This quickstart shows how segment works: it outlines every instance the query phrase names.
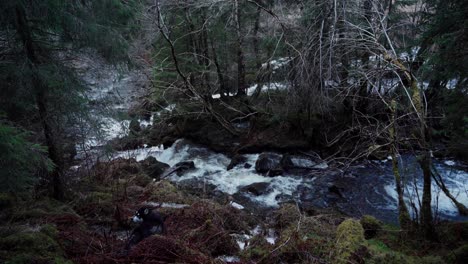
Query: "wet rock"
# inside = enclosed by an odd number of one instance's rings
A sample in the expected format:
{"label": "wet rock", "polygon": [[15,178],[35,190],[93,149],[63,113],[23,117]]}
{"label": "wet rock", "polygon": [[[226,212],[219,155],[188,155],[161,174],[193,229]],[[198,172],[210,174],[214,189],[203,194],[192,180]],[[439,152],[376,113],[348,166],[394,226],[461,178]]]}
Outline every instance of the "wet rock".
{"label": "wet rock", "polygon": [[159,161],[156,158],[152,157],[148,157],[148,158],[140,162],[145,173],[147,173],[150,177],[154,179],[159,180],[165,171],[171,167],[167,164]]}
{"label": "wet rock", "polygon": [[257,182],[259,183],[254,183],[243,187],[239,190],[242,192],[247,192],[257,196],[263,195],[269,193],[271,189],[269,188],[270,186],[271,185],[267,182]]}
{"label": "wet rock", "polygon": [[141,132],[141,127],[139,121],[136,119],[132,119],[129,125],[129,130],[131,135],[138,135],[139,132]]}
{"label": "wet rock", "polygon": [[253,166],[249,163],[245,163],[244,166],[244,168],[248,169],[252,167]]}
{"label": "wet rock", "polygon": [[341,188],[335,185],[331,185],[328,189],[330,193],[331,193],[338,196],[338,197],[343,198],[343,194],[342,193]]}
{"label": "wet rock", "polygon": [[175,164],[173,168],[174,170],[177,174],[179,176],[183,175],[187,171],[195,169],[195,165],[193,161],[182,161],[184,162],[180,162],[176,164]]}
{"label": "wet rock", "polygon": [[281,164],[281,156],[277,154],[271,153],[262,153],[258,158],[255,165],[255,170],[259,173],[266,173],[270,176],[273,176],[281,174],[283,170],[282,171]]}
{"label": "wet rock", "polygon": [[197,180],[192,178],[193,179],[189,179],[178,182],[178,186],[185,192],[189,194],[198,195],[203,194],[207,194],[214,197],[216,194],[216,190],[217,186],[213,184]]}
{"label": "wet rock", "polygon": [[286,154],[284,154],[281,159],[280,164],[283,170],[287,171],[288,170],[294,167],[295,165],[292,160],[290,155]]}
{"label": "wet rock", "polygon": [[157,105],[153,102],[147,99],[143,100],[138,104],[133,105],[128,111],[128,114],[132,117],[142,117],[147,120],[149,120],[150,119],[152,110],[156,109]]}
{"label": "wet rock", "polygon": [[239,165],[246,162],[247,160],[248,159],[244,156],[240,155],[235,155],[231,160],[230,164],[227,166],[227,170],[230,170],[238,165]]}
{"label": "wet rock", "polygon": [[144,145],[143,140],[142,138],[133,135],[129,135],[121,138],[116,138],[110,141],[109,144],[114,150],[121,151],[138,149]]}

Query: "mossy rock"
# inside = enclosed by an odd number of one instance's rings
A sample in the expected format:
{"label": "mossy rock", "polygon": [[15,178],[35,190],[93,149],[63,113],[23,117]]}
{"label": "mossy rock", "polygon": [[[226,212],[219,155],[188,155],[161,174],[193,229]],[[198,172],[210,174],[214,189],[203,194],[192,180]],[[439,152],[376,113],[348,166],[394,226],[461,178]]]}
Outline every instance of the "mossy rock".
{"label": "mossy rock", "polygon": [[131,180],[132,183],[138,186],[144,187],[154,181],[153,180],[152,178],[145,174],[136,174]]}
{"label": "mossy rock", "polygon": [[352,262],[355,257],[357,253],[363,245],[365,240],[364,235],[364,230],[359,221],[352,219],[347,219],[342,223],[338,226],[336,234],[335,250],[334,255],[334,263],[341,264]]}
{"label": "mossy rock", "polygon": [[192,199],[176,188],[173,184],[166,180],[157,182],[153,182],[149,184],[145,187],[145,192],[148,201],[159,202],[177,203],[186,204],[190,204],[192,201]]}
{"label": "mossy rock", "polygon": [[276,218],[277,228],[281,229],[286,228],[290,225],[294,225],[301,218],[301,214],[296,205],[295,204],[291,204],[287,203],[289,204],[282,204],[280,208],[275,212],[276,214]]}
{"label": "mossy rock", "polygon": [[366,239],[371,239],[375,237],[377,235],[378,231],[382,229],[382,223],[374,217],[369,215],[365,215],[361,218],[360,222],[364,230],[364,234]]}
{"label": "mossy rock", "polygon": [[327,218],[327,216],[322,217],[322,215],[317,216],[305,217],[301,220],[301,224],[299,228],[299,232],[306,238],[315,236],[324,237],[332,239],[336,236],[336,226],[331,223],[330,219]]}
{"label": "mossy rock", "polygon": [[44,262],[48,263],[53,262],[57,259],[63,261],[60,263],[65,263],[64,253],[58,242],[56,240],[58,231],[53,225],[45,225],[38,231],[24,231],[15,233],[0,239],[0,258],[6,260],[5,263],[27,263]]}

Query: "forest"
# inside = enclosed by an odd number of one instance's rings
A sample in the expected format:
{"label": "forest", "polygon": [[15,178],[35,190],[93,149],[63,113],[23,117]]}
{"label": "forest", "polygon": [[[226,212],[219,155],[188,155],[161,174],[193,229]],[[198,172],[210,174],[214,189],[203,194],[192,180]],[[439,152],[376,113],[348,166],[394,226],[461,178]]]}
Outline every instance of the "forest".
{"label": "forest", "polygon": [[468,0],[41,0],[1,0],[0,13],[0,263],[396,263],[468,263]]}

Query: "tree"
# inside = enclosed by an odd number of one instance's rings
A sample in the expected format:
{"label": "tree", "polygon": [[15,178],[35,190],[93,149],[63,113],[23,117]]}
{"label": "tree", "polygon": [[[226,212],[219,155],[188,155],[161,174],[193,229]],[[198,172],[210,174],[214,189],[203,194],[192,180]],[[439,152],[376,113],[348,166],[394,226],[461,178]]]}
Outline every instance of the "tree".
{"label": "tree", "polygon": [[26,190],[32,186],[38,179],[34,176],[41,170],[51,170],[53,165],[46,157],[46,150],[41,146],[28,141],[28,133],[12,126],[6,122],[2,120],[0,124],[0,191],[5,192],[18,193]]}
{"label": "tree", "polygon": [[[61,125],[69,124],[70,111],[77,110],[71,106],[76,106],[83,102],[82,87],[71,66],[67,64],[66,57],[67,52],[88,47],[96,50],[113,62],[126,60],[126,42],[122,37],[122,29],[128,29],[128,22],[132,16],[132,7],[124,2],[114,0],[96,1],[19,1],[5,0],[0,5],[3,43],[1,47],[0,76],[5,90],[13,91],[17,90],[9,100],[18,102],[24,100],[16,105],[25,105],[29,109],[21,109],[25,115],[18,116],[14,108],[4,109],[9,120],[19,120],[23,123],[39,123],[43,134],[41,141],[46,145],[49,158],[55,164],[50,172],[53,189],[53,196],[58,199],[63,199],[63,188],[62,177],[64,165],[60,143],[63,137]],[[67,112],[59,111],[64,104],[69,107]]]}

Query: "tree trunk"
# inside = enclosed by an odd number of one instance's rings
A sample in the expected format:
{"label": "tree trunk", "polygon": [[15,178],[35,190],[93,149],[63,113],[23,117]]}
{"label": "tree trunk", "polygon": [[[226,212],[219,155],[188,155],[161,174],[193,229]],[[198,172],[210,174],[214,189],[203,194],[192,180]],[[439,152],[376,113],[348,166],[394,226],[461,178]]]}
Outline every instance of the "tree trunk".
{"label": "tree trunk", "polygon": [[223,76],[219,63],[213,39],[212,38],[210,39],[213,57],[213,60],[215,65],[218,78],[219,86],[219,92],[221,96],[221,97],[225,97],[226,94],[227,96],[229,92],[227,90],[225,86],[225,84]]}
{"label": "tree trunk", "polygon": [[16,9],[17,30],[23,43],[24,50],[29,61],[29,66],[33,74],[32,78],[36,102],[38,109],[44,135],[46,145],[48,148],[48,154],[50,159],[54,164],[55,166],[51,172],[53,191],[53,197],[60,200],[63,199],[63,185],[61,180],[61,176],[63,168],[63,162],[54,139],[53,130],[49,120],[49,116],[47,108],[47,94],[48,88],[37,71],[37,67],[41,64],[39,59],[36,55],[33,43],[32,36],[27,20],[25,12],[22,6],[18,5]]}
{"label": "tree trunk", "polygon": [[419,145],[421,149],[421,155],[417,158],[423,172],[423,191],[420,218],[420,223],[424,231],[426,237],[432,239],[434,235],[433,230],[432,219],[431,196],[431,158],[429,150],[428,134],[426,120],[426,115],[423,98],[416,79],[413,75],[411,71],[406,68],[397,58],[392,58],[389,54],[385,54],[384,58],[398,68],[402,73],[405,80],[410,84],[408,88],[412,95],[408,95],[410,100],[411,106],[415,112],[418,125],[417,126],[417,135],[415,135],[418,140]]}
{"label": "tree trunk", "polygon": [[421,218],[420,222],[427,238],[432,238],[434,234],[433,235],[432,220],[432,214],[431,201],[432,197],[431,188],[431,171],[430,166],[431,162],[431,158],[429,153],[425,152],[419,158],[419,162],[423,172],[423,193],[422,198],[421,215],[420,213]]}
{"label": "tree trunk", "polygon": [[261,67],[261,59],[259,47],[259,38],[258,34],[260,25],[260,20],[261,8],[259,7],[257,7],[255,14],[255,20],[253,32],[253,48],[255,57],[256,69],[258,71],[260,71]]}
{"label": "tree trunk", "polygon": [[458,202],[456,198],[452,195],[445,185],[441,176],[436,170],[434,166],[432,166],[432,175],[434,180],[444,193],[456,206],[458,210],[460,215],[464,216],[468,216],[468,209],[462,203]]}
{"label": "tree trunk", "polygon": [[[211,95],[211,88],[210,67],[209,52],[208,37],[208,33],[204,25],[201,32],[201,34],[200,47],[202,51],[203,55],[203,60],[202,58],[203,63],[203,67],[205,72],[203,73],[204,77],[205,84],[209,92],[210,97]],[[204,11],[202,14],[202,18],[203,24],[206,20],[206,15]]]}
{"label": "tree trunk", "polygon": [[239,6],[239,0],[235,0],[234,2],[235,8],[235,13],[234,17],[235,19],[237,38],[237,52],[238,80],[238,88],[237,95],[245,95],[246,93],[245,88],[245,66],[243,48],[243,38],[241,30],[241,14]]}
{"label": "tree trunk", "polygon": [[391,103],[391,110],[392,114],[391,121],[392,123],[389,129],[391,141],[392,141],[391,148],[392,164],[394,176],[395,178],[396,188],[398,196],[399,220],[400,226],[404,229],[408,230],[411,226],[411,221],[409,213],[406,205],[404,199],[404,190],[402,186],[402,182],[398,167],[397,146],[396,123],[397,102],[394,98]]}

